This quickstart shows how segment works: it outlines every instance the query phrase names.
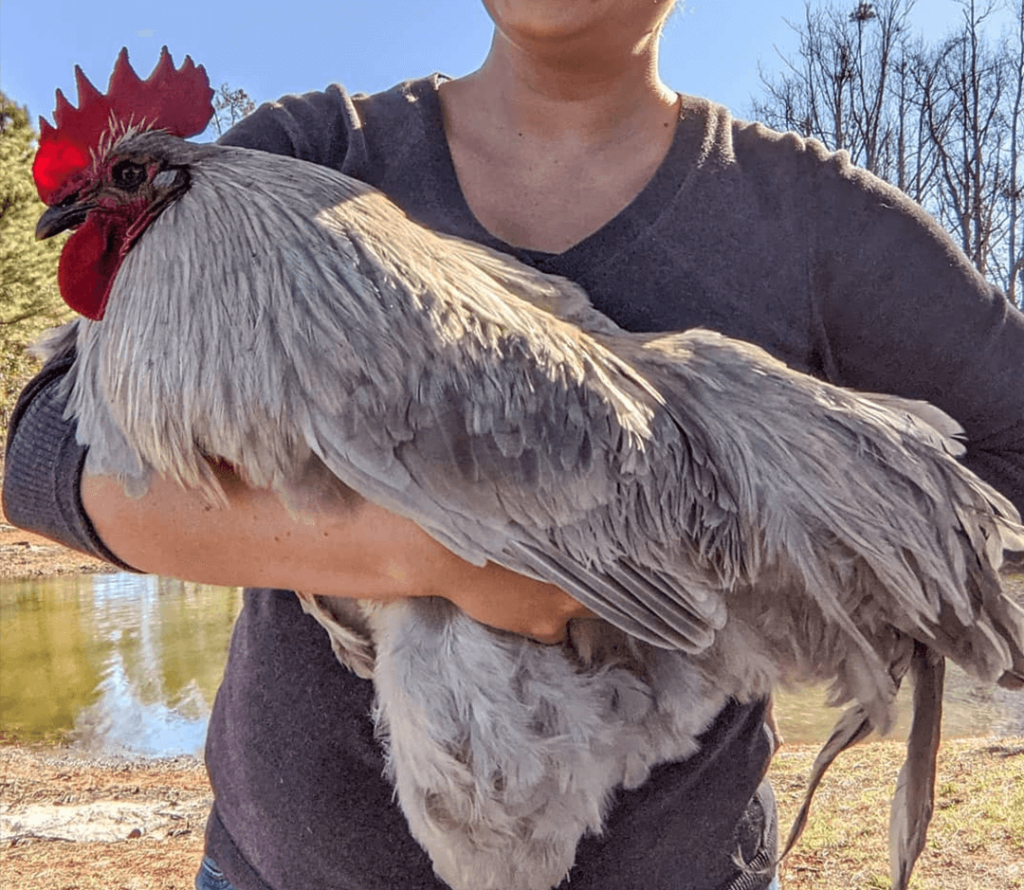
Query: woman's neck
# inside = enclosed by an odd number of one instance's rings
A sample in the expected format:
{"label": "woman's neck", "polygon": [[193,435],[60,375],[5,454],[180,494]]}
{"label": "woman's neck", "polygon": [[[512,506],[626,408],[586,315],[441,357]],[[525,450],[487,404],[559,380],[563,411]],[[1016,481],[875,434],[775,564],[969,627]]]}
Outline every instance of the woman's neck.
{"label": "woman's neck", "polygon": [[486,119],[490,127],[550,143],[571,142],[599,147],[610,142],[619,142],[670,118],[678,97],[660,79],[658,68],[658,36],[651,34],[634,47],[619,48],[615,54],[567,51],[561,44],[557,53],[544,52],[545,46],[521,47],[496,30],[487,59],[477,71],[461,80],[463,98],[477,107],[478,120]]}
{"label": "woman's neck", "polygon": [[555,58],[525,51],[497,33],[484,66],[474,73],[441,85],[440,97],[448,144],[465,199],[481,224],[497,238],[520,247],[560,253],[603,226],[632,201],[652,177],[669,149],[678,119],[678,97],[663,84],[657,74],[656,37],[646,51],[622,54],[615,65],[607,56],[602,64],[587,65],[564,52]]}

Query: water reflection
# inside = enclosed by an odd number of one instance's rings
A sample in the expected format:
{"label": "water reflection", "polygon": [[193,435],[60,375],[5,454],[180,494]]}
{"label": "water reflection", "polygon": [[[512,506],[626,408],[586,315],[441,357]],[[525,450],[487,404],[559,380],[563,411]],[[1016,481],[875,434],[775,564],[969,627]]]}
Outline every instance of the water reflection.
{"label": "water reflection", "polygon": [[[79,745],[94,751],[158,755],[201,751],[209,710],[221,678],[233,623],[241,606],[241,591],[146,576],[114,574],[0,584],[0,726],[28,739],[68,733]],[[952,667],[948,674],[943,736],[1024,735],[1024,692],[1011,693],[975,683]],[[814,689],[782,694],[775,710],[783,734],[790,743],[822,743],[840,713],[824,706],[824,692]],[[905,735],[909,694],[904,693],[898,737]]]}
{"label": "water reflection", "polygon": [[220,680],[232,625],[241,604],[241,591],[147,576],[113,574],[0,584],[0,725],[30,739],[66,732],[80,745],[96,751],[145,754],[195,753],[201,750],[209,708]]}
{"label": "water reflection", "polygon": [[[1024,691],[1011,691],[975,681],[954,664],[947,663],[942,720],[942,738],[1003,737],[1024,736]],[[785,740],[792,743],[823,744],[843,710],[828,707],[826,691],[816,688],[780,692],[776,699],[775,716]],[[901,690],[898,702],[897,721],[888,738],[905,739],[910,725],[911,692],[909,687]]]}

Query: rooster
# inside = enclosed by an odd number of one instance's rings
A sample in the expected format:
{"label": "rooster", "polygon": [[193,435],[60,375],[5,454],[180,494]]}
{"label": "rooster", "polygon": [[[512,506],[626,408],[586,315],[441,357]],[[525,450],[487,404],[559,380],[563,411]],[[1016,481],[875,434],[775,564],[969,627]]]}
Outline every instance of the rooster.
{"label": "rooster", "polygon": [[390,777],[409,825],[442,879],[457,890],[547,890],[566,877],[583,834],[600,831],[612,791],[640,785],[656,764],[693,755],[698,737],[730,697],[749,702],[784,681],[827,681],[836,703],[852,702],[818,760],[793,843],[820,775],[839,752],[874,728],[888,729],[901,678],[915,678],[915,721],[892,812],[892,886],[905,889],[930,816],[944,659],[951,658],[979,678],[1012,687],[1024,685],[1024,613],[1001,590],[998,571],[1006,551],[1024,551],[1024,530],[1011,503],[958,464],[955,423],[930,406],[853,393],[795,372],[757,348],[701,329],[670,335],[626,333],[592,308],[583,290],[482,247],[424,230],[371,187],[325,168],[251,150],[188,143],[211,116],[209,80],[189,58],[176,69],[166,49],[147,81],[134,74],[123,50],[104,95],[77,69],[78,108],[58,93],[53,127],[44,120],[33,174],[47,209],[37,227],[41,238],[72,228],[58,267],[61,295],[82,317],[65,336],[76,343],[68,403],[92,473],[114,475],[134,495],[157,473],[224,503],[210,460],[228,461],[249,485],[271,488],[298,514],[351,490],[416,522],[443,545],[476,565],[489,561],[561,586],[598,617],[573,621],[567,642],[555,648],[487,629],[439,598],[377,605],[300,594],[305,608],[327,628],[340,661],[375,682]]}

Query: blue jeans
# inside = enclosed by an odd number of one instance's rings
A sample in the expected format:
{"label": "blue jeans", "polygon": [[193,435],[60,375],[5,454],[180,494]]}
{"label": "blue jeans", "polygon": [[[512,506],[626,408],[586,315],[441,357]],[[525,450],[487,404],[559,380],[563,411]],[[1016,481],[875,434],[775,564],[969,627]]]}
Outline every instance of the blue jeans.
{"label": "blue jeans", "polygon": [[236,890],[224,876],[213,860],[208,857],[204,857],[200,869],[195,878],[195,890]]}
{"label": "blue jeans", "polygon": [[[228,882],[214,862],[208,857],[204,857],[200,870],[195,879],[195,890],[236,890],[233,886]],[[780,890],[779,880],[777,875],[773,880],[768,890]]]}

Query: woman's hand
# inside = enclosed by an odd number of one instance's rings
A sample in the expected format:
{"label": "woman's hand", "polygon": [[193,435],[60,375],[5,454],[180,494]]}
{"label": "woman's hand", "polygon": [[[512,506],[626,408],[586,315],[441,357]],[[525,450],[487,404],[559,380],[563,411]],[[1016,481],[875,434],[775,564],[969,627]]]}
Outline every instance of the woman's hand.
{"label": "woman's hand", "polygon": [[120,559],[142,571],[217,585],[298,589],[323,595],[387,601],[405,597],[440,596],[451,600],[477,621],[552,644],[565,638],[567,620],[591,613],[555,586],[530,579],[496,565],[473,566],[451,553],[412,522],[355,496],[334,511],[318,515],[314,523],[295,519],[271,491],[247,488],[228,467],[214,468],[230,502],[226,510],[209,506],[198,493],[161,478],[153,478],[146,496],[130,499],[112,477],[85,475],[81,490],[83,505],[101,539]]}
{"label": "woman's hand", "polygon": [[456,573],[459,580],[457,588],[451,585],[436,594],[454,602],[472,618],[489,626],[530,637],[542,643],[557,644],[566,638],[568,620],[593,615],[590,611],[556,586],[532,579],[491,563],[480,569],[450,554],[461,565]]}

